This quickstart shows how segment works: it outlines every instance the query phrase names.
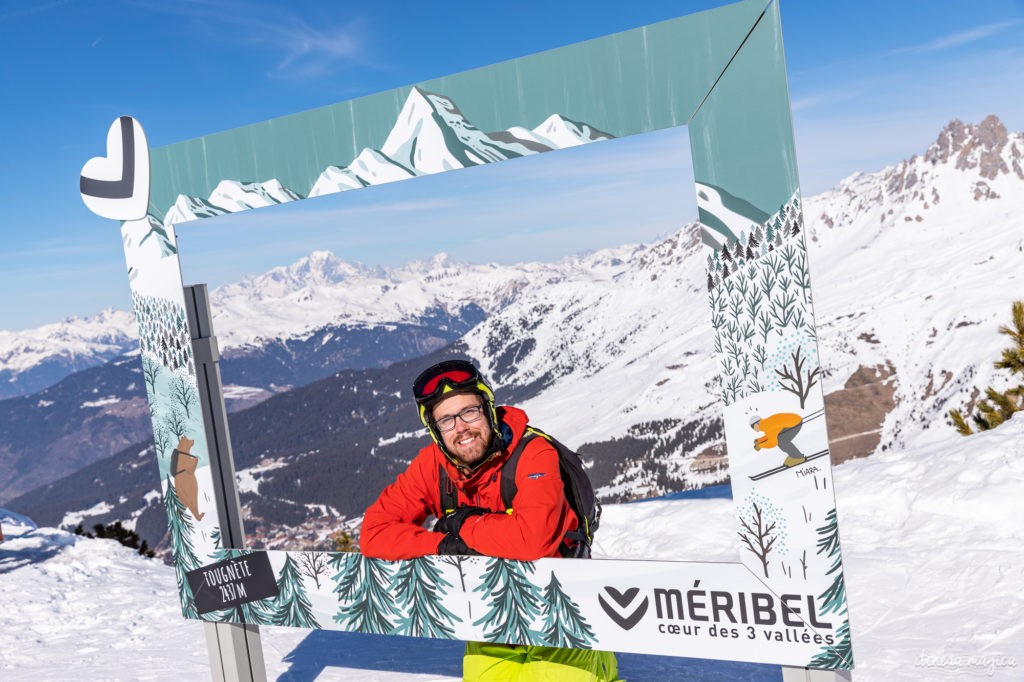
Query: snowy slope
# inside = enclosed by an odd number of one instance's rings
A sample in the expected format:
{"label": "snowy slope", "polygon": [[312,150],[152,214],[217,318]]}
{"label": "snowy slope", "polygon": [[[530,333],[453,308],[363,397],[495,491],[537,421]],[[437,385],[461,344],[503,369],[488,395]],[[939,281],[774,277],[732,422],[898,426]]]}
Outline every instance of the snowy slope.
{"label": "snowy slope", "polygon": [[834,382],[850,375],[856,365],[892,364],[897,381],[896,408],[885,421],[882,444],[895,448],[912,436],[934,441],[945,439],[948,409],[969,404],[975,391],[991,384],[1005,389],[1007,380],[991,366],[1010,339],[996,331],[1010,322],[1012,301],[1024,298],[1024,235],[1019,218],[1024,212],[1024,133],[1009,133],[994,116],[977,125],[950,122],[925,153],[871,175],[858,174],[841,182],[839,186],[806,202],[811,270],[822,346],[821,355]]}
{"label": "snowy slope", "polygon": [[[955,671],[925,665],[939,656],[974,656],[993,664],[991,679],[1019,679],[1024,655],[1024,528],[1015,520],[1024,516],[1024,420],[1016,418],[993,431],[966,439],[949,433],[943,443],[917,444],[844,464],[834,469],[856,665],[855,679],[862,681],[941,679]],[[67,671],[54,668],[54,660],[74,665],[78,679],[163,679],[173,670],[176,676],[204,677],[208,672],[202,626],[179,617],[173,569],[109,541],[82,539],[57,530],[10,526],[3,521],[9,539],[0,546],[0,594],[5,606],[0,613],[0,677],[6,680],[63,680]],[[736,561],[731,501],[727,499],[648,501],[606,507],[596,545],[598,557]],[[414,644],[422,670],[444,669],[444,658],[457,660],[458,650],[449,644],[360,636],[353,644],[343,632],[318,634],[321,647],[345,641],[364,649],[364,667],[327,667],[317,679],[357,680],[456,679],[457,664],[446,674],[409,675],[406,651]],[[305,631],[263,627],[261,633],[269,680],[302,666],[310,647],[299,646]],[[622,669],[623,677],[645,680],[641,670]],[[1013,657],[1017,667],[997,667],[1000,657]],[[965,669],[984,677],[985,669]],[[29,563],[11,568],[27,555]],[[132,670],[122,668],[130,658]]]}

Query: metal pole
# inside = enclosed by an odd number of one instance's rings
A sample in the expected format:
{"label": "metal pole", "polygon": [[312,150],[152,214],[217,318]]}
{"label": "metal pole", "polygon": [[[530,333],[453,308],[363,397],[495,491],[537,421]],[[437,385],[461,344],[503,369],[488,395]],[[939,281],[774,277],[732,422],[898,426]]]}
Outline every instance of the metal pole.
{"label": "metal pole", "polygon": [[[207,286],[203,284],[184,286],[185,302],[195,362],[200,401],[207,440],[217,510],[224,548],[244,548],[245,542],[240,503],[237,489],[219,366],[219,350],[213,331]],[[227,682],[266,682],[266,675],[258,625],[252,624],[212,623],[206,622],[204,626],[213,680]]]}

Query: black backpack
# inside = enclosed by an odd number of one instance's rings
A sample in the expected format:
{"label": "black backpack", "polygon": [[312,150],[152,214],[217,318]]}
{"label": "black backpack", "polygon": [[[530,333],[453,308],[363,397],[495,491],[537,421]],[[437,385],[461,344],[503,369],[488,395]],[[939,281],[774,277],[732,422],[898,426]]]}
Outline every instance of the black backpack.
{"label": "black backpack", "polygon": [[[502,467],[500,485],[501,499],[504,506],[511,511],[517,490],[515,476],[520,457],[526,445],[536,437],[542,437],[554,447],[558,454],[562,481],[567,502],[578,518],[578,530],[568,532],[560,548],[561,555],[566,558],[590,558],[594,535],[600,522],[601,507],[579,455],[549,435],[528,425],[524,435]],[[440,496],[442,513],[448,513],[457,507],[457,492],[444,467],[440,464]]]}

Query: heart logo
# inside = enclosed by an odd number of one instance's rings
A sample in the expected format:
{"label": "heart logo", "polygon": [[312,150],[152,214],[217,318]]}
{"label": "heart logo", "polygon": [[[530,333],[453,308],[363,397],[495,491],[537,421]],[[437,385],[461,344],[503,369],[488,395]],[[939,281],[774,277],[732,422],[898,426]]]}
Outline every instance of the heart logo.
{"label": "heart logo", "polygon": [[[639,592],[639,588],[635,587],[619,592],[616,588],[605,586],[602,593],[598,597],[599,603],[606,614],[624,630],[630,630],[640,621],[647,611],[649,604],[648,597],[644,597],[642,601],[631,613],[625,613]],[[614,601],[614,606],[604,599],[605,593]]]}
{"label": "heart logo", "polygon": [[144,132],[140,124],[131,117],[122,116],[112,123],[107,136],[107,156],[91,158],[83,167],[80,178],[80,190],[83,201],[91,211],[102,217],[123,221],[143,219],[148,211],[150,175],[148,147]]}

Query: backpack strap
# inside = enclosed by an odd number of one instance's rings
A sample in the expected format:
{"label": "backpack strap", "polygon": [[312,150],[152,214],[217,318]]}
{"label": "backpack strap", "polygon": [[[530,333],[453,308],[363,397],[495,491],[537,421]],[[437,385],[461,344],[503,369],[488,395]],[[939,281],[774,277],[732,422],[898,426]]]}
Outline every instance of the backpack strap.
{"label": "backpack strap", "polygon": [[541,432],[528,426],[526,431],[513,451],[502,467],[500,485],[501,500],[507,512],[511,512],[513,501],[518,489],[515,478],[519,459],[527,444],[536,436],[546,436]]}
{"label": "backpack strap", "polygon": [[445,515],[455,510],[458,505],[457,492],[454,484],[448,475],[443,464],[439,464],[440,507],[441,514]]}

